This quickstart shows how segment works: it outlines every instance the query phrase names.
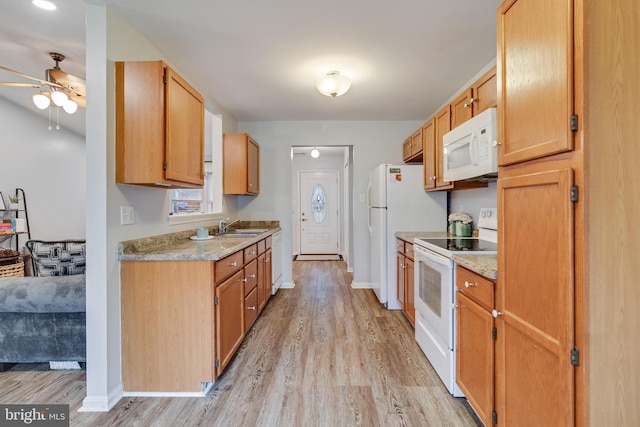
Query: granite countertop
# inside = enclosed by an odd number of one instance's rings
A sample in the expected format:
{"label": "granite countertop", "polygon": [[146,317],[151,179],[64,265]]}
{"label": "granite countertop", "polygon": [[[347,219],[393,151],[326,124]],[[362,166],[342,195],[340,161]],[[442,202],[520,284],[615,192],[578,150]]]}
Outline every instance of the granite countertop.
{"label": "granite countertop", "polygon": [[417,232],[399,231],[395,233],[396,237],[409,242],[413,243],[415,238],[444,238],[448,237],[448,233],[446,231],[438,232]]}
{"label": "granite countertop", "polygon": [[[188,260],[218,260],[245,248],[273,234],[281,229],[278,221],[242,221],[232,230],[245,229],[268,229],[254,236],[240,237],[233,237],[215,236],[209,240],[194,241],[189,238],[195,235],[195,230],[191,230],[120,242],[119,247],[119,260],[124,261],[132,260],[145,261]],[[217,226],[208,228],[211,236],[217,232]]]}
{"label": "granite countertop", "polygon": [[489,255],[466,255],[453,255],[452,259],[455,263],[468,269],[485,277],[493,280],[497,279],[497,254]]}

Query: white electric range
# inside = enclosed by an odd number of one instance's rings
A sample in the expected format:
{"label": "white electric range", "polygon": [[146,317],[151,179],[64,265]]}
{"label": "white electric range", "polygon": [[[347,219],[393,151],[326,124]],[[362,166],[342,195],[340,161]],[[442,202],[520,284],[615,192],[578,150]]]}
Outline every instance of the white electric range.
{"label": "white electric range", "polygon": [[478,220],[478,228],[479,232],[477,237],[419,238],[414,238],[414,292],[416,316],[415,321],[415,336],[416,340],[450,393],[456,397],[465,396],[455,383],[456,322],[455,315],[455,268],[450,256],[460,254],[497,254],[497,208],[481,208]]}

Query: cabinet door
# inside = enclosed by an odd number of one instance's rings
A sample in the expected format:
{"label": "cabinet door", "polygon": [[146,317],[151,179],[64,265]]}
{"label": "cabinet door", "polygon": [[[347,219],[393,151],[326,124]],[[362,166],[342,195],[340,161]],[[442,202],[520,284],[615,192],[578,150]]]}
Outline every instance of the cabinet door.
{"label": "cabinet door", "polygon": [[248,142],[247,151],[247,193],[252,194],[259,194],[259,147],[257,143],[250,138],[249,137]]}
{"label": "cabinet door", "polygon": [[469,88],[452,101],[451,106],[451,129],[455,128],[466,121],[472,117],[473,109],[473,97],[472,88]]}
{"label": "cabinet door", "polygon": [[406,286],[405,279],[405,257],[402,253],[397,253],[396,271],[397,281],[397,298],[400,304],[400,308],[404,310],[405,302],[405,290]]}
{"label": "cabinet door", "polygon": [[423,148],[422,135],[422,128],[419,128],[411,137],[411,157],[413,157],[421,153],[422,153]]}
{"label": "cabinet door", "polygon": [[567,151],[573,149],[573,138],[569,123],[574,110],[573,103],[573,4],[573,0],[513,0],[504,2],[497,12],[498,40],[498,58],[497,62],[498,86],[499,139],[502,143],[499,153],[499,165],[505,165]]}
{"label": "cabinet door", "polygon": [[[457,308],[456,312],[457,316],[456,382],[479,417],[487,427],[492,425],[492,414],[494,406],[494,342],[492,338],[493,320],[491,313],[480,306],[460,292],[456,292],[456,298]],[[499,425],[525,425],[504,423],[499,418]]]}
{"label": "cabinet door", "polygon": [[260,312],[266,303],[266,299],[264,283],[266,271],[266,252],[258,256],[258,307]]}
{"label": "cabinet door", "polygon": [[411,324],[415,326],[415,319],[414,290],[414,261],[406,257],[405,258],[405,300],[404,311],[411,323]]}
{"label": "cabinet door", "polygon": [[411,147],[411,136],[404,141],[403,146],[403,159],[404,161],[408,161],[411,157],[412,152]]}
{"label": "cabinet door", "polygon": [[259,264],[262,258],[262,274],[260,280],[260,284],[261,292],[259,292],[258,299],[259,307],[260,311],[264,308],[271,295],[271,279],[272,275],[271,260],[272,249],[267,249],[264,254],[259,257]]}
{"label": "cabinet door", "polygon": [[443,136],[451,130],[451,111],[450,106],[447,106],[435,115],[435,151],[436,179],[435,177],[436,187],[447,187],[450,183],[442,180],[443,172]]}
{"label": "cabinet door", "polygon": [[166,86],[166,164],[165,175],[166,179],[200,185],[204,184],[204,101],[201,95],[197,92],[181,77],[167,67],[166,72],[167,81]]}
{"label": "cabinet door", "polygon": [[496,287],[496,309],[502,313],[496,320],[497,333],[496,354],[496,398],[499,423],[506,426],[547,425],[573,426],[574,422],[574,368],[571,363],[571,353],[574,343],[574,246],[573,204],[569,197],[573,176],[571,168],[544,170],[545,164],[535,164],[516,175],[498,179],[498,234],[507,238],[500,238],[498,252],[498,283]]}
{"label": "cabinet door", "polygon": [[489,108],[497,107],[497,81],[496,68],[494,67],[474,83],[472,87],[473,95],[473,116],[477,115]]}
{"label": "cabinet door", "polygon": [[258,288],[254,288],[245,298],[245,333],[249,330],[257,318],[258,316]]}
{"label": "cabinet door", "polygon": [[436,158],[435,135],[435,119],[431,119],[425,123],[422,130],[423,142],[424,186],[425,190],[432,189],[436,187]]}
{"label": "cabinet door", "polygon": [[233,356],[240,345],[244,337],[245,327],[244,321],[245,303],[243,281],[243,272],[239,271],[222,283],[216,286],[215,292],[217,303],[215,307],[216,315],[216,333],[217,356],[218,362],[217,373],[219,376]]}

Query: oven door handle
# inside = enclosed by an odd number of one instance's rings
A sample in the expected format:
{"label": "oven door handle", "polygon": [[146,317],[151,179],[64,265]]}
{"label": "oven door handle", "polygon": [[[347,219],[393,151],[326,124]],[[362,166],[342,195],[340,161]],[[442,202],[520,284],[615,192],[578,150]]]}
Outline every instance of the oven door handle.
{"label": "oven door handle", "polygon": [[419,245],[414,245],[414,258],[419,259],[417,258],[422,258],[447,267],[447,268],[452,269],[452,262],[449,258],[421,248]]}

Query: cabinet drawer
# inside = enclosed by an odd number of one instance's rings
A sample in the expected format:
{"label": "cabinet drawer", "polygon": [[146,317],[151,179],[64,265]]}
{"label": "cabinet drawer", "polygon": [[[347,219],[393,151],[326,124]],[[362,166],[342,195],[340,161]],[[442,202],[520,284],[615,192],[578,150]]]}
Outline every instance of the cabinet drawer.
{"label": "cabinet drawer", "polygon": [[243,251],[239,251],[237,252],[222,259],[223,260],[216,261],[215,268],[215,282],[217,283],[225,279],[225,278],[238,271],[243,267]]}
{"label": "cabinet drawer", "polygon": [[404,253],[404,245],[405,241],[401,239],[397,238],[396,241],[396,248],[397,252],[405,254]]}
{"label": "cabinet drawer", "polygon": [[489,311],[493,308],[493,281],[470,271],[463,267],[457,266],[456,269],[456,285],[459,291],[463,293]]}
{"label": "cabinet drawer", "polygon": [[264,252],[266,248],[266,239],[262,239],[264,240],[260,240],[257,244],[258,252],[258,254],[264,253]]}
{"label": "cabinet drawer", "polygon": [[272,246],[272,237],[270,234],[265,240],[265,250],[271,248]]}
{"label": "cabinet drawer", "polygon": [[259,245],[255,244],[244,249],[244,262],[247,263],[253,260],[257,257],[258,253],[258,246]]}
{"label": "cabinet drawer", "polygon": [[245,297],[256,287],[257,283],[257,273],[258,269],[257,265],[258,261],[257,259],[252,261],[244,267],[245,289]]}
{"label": "cabinet drawer", "polygon": [[414,258],[414,253],[413,244],[408,242],[405,242],[404,247],[404,255],[413,260]]}
{"label": "cabinet drawer", "polygon": [[245,332],[249,330],[257,318],[258,314],[258,306],[257,308],[258,300],[258,295],[257,288],[254,288],[245,298],[244,302],[245,314]]}

